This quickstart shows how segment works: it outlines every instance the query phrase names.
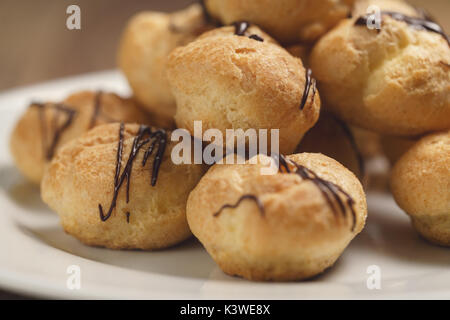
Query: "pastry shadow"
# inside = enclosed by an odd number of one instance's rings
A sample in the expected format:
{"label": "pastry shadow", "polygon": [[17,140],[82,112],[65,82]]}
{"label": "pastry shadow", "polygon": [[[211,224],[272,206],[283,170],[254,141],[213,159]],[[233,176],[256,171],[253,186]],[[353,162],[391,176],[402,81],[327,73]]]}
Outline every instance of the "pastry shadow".
{"label": "pastry shadow", "polygon": [[366,227],[363,231],[351,245],[352,248],[360,250],[377,252],[383,255],[387,255],[392,258],[406,262],[417,264],[441,266],[448,266],[450,259],[450,249],[434,245],[422,238],[414,229],[406,214],[397,210],[388,214],[375,209],[369,211]]}
{"label": "pastry shadow", "polygon": [[6,197],[7,197],[20,207],[34,212],[41,213],[51,214],[51,212],[41,199],[40,194],[40,189],[38,185],[32,183],[22,176],[18,170],[13,165],[7,165],[5,166],[0,166],[0,190],[3,190]]}
{"label": "pastry shadow", "polygon": [[165,249],[152,251],[132,250],[114,250],[97,247],[91,247],[83,244],[76,239],[64,232],[62,228],[58,225],[52,227],[38,228],[31,228],[21,223],[17,223],[17,228],[26,235],[51,247],[82,258],[93,261],[130,270],[184,278],[207,279],[216,265],[199,243],[195,238],[191,238],[175,246]]}
{"label": "pastry shadow", "polygon": [[[18,222],[16,225],[21,232],[34,239],[61,251],[89,260],[131,270],[185,278],[189,278],[209,280],[214,280],[222,282],[236,282],[234,281],[251,282],[240,277],[230,276],[222,272],[196,238],[192,237],[179,244],[166,249],[152,251],[132,250],[114,250],[98,247],[92,247],[85,245],[63,231],[59,224],[52,227],[38,228],[31,228]],[[295,284],[319,282],[326,281],[342,271],[342,264],[339,258],[334,265],[326,270],[322,273],[311,278],[300,281],[283,282],[283,281],[258,281],[255,283],[275,283],[282,284],[291,283]]]}

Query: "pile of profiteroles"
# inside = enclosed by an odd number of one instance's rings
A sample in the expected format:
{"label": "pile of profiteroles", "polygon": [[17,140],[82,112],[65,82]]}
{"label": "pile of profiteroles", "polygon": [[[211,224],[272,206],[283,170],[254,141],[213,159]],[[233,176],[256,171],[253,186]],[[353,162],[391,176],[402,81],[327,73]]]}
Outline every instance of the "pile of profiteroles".
{"label": "pile of profiteroles", "polygon": [[[78,92],[59,102],[32,102],[17,124],[11,136],[11,151],[18,169],[33,182],[40,184],[42,200],[59,214],[63,230],[88,245],[119,249],[160,249],[175,245],[195,235],[224,272],[254,280],[299,280],[317,275],[333,265],[353,238],[363,229],[367,214],[366,196],[363,187],[369,179],[363,164],[374,155],[384,154],[391,160],[390,189],[398,204],[411,218],[413,226],[423,237],[436,244],[450,247],[450,40],[441,27],[424,12],[402,1],[304,0],[261,1],[257,0],[206,0],[175,13],[143,12],[131,18],[123,34],[118,54],[118,62],[132,89],[134,96],[125,98],[109,92]],[[169,137],[174,128],[185,128],[195,141],[194,121],[201,121],[204,128],[216,128],[225,134],[227,129],[279,129],[278,172],[271,175],[261,174],[269,156],[261,153],[240,164],[175,164],[170,157],[175,144]],[[367,7],[378,5],[381,19],[379,28],[369,28]]]}

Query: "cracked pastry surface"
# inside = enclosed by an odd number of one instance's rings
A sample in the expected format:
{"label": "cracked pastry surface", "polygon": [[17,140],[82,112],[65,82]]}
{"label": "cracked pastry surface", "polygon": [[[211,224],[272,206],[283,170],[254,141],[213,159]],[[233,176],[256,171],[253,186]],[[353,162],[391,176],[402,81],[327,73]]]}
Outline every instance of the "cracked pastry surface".
{"label": "cracked pastry surface", "polygon": [[166,75],[166,65],[167,57],[172,50],[179,46],[184,45],[190,42],[203,32],[211,28],[206,22],[200,5],[194,4],[184,10],[172,13],[153,12],[149,11],[139,13],[131,18],[123,33],[119,48],[118,59],[119,66],[124,73],[138,101],[148,110],[163,115],[172,122],[176,107],[175,101],[170,91]]}
{"label": "cracked pastry surface", "polygon": [[434,243],[450,247],[450,131],[446,131],[428,135],[422,138],[407,151],[396,163],[391,174],[391,190],[398,205],[409,215],[416,230],[425,238]]}
{"label": "cracked pastry surface", "polygon": [[[187,216],[190,228],[222,270],[227,274],[236,275],[253,280],[296,280],[309,278],[322,272],[336,261],[348,244],[363,228],[367,212],[365,196],[361,184],[353,174],[336,161],[321,154],[303,153],[285,157],[290,173],[282,166],[279,173],[272,175],[261,175],[261,168],[268,157],[260,155],[258,164],[235,164],[215,165],[209,170],[190,194],[187,205]],[[336,193],[329,192],[326,185],[301,176],[305,174],[312,178],[315,174],[331,186]],[[337,188],[343,190],[346,194],[339,192]],[[349,196],[353,204],[349,205]],[[323,192],[328,192],[328,199]],[[341,202],[336,201],[335,195]]]}
{"label": "cracked pastry surface", "polygon": [[158,121],[143,112],[131,98],[124,98],[112,93],[103,92],[81,91],[71,95],[60,103],[32,103],[18,121],[12,133],[10,140],[10,148],[15,164],[25,177],[35,183],[40,184],[45,167],[56,151],[67,142],[81,135],[96,125],[112,122],[137,122],[157,125]]}
{"label": "cracked pastry surface", "polygon": [[[257,27],[242,22],[232,26],[223,27],[206,33],[186,46],[175,49],[168,58],[168,78],[177,103],[175,119],[178,127],[185,128],[194,135],[194,121],[202,120],[203,130],[214,128],[221,130],[225,136],[226,129],[279,129],[280,144],[280,153],[292,153],[305,132],[313,126],[319,116],[320,104],[319,94],[315,89],[315,81],[303,66],[301,60],[291,55]],[[241,35],[236,34],[242,31]]]}
{"label": "cracked pastry surface", "polygon": [[[117,123],[98,126],[79,138],[68,143],[59,150],[45,172],[41,187],[41,195],[44,202],[57,212],[64,230],[86,244],[116,249],[157,249],[167,247],[183,241],[191,235],[186,219],[186,203],[188,195],[205,171],[202,165],[174,165],[170,156],[174,143],[163,141],[159,129],[148,127],[152,130],[140,136],[141,125],[133,124],[122,125]],[[133,153],[133,148],[140,145],[150,138],[149,132],[154,132],[155,145],[152,153],[143,166],[144,158],[152,140]],[[117,163],[121,164],[117,174]],[[156,156],[161,156],[159,162]]]}
{"label": "cracked pastry surface", "polygon": [[283,43],[289,43],[301,41],[314,41],[332,27],[349,14],[351,6],[355,0],[279,0],[275,1],[269,0],[204,0],[205,7],[209,15],[219,20],[225,24],[229,24],[239,21],[245,20],[256,24]]}
{"label": "cracked pastry surface", "polygon": [[321,95],[329,109],[351,124],[387,135],[416,136],[432,131],[450,129],[450,47],[444,35],[423,28],[419,30],[410,20],[420,18],[414,21],[430,25],[430,21],[421,20],[421,14],[413,8],[401,1],[366,1],[365,4],[376,4],[385,12],[394,10],[398,13],[382,13],[381,30],[369,30],[360,20],[365,11],[356,11],[353,18],[345,20],[319,40],[312,52],[310,59],[311,67],[317,80]]}

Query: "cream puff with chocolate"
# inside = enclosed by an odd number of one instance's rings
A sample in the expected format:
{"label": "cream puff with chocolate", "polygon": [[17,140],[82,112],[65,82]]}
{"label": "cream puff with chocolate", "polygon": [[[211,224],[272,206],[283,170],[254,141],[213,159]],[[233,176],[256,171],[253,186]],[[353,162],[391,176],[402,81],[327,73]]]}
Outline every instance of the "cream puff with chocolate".
{"label": "cream puff with chocolate", "polygon": [[[408,136],[412,137],[431,132],[450,128],[450,53],[449,38],[438,24],[402,1],[364,1],[365,6],[358,6],[352,17],[343,21],[318,41],[314,48],[310,57],[310,64],[318,83],[321,94],[328,108],[348,123],[386,135]],[[379,25],[374,24],[375,15],[367,15],[366,10],[370,4],[375,4],[381,9]]]}
{"label": "cream puff with chocolate", "polygon": [[140,109],[132,98],[123,98],[113,93],[101,92],[82,91],[71,95],[61,102],[33,102],[17,122],[10,139],[10,149],[17,167],[23,175],[33,182],[39,184],[42,178],[45,166],[51,160],[58,149],[67,142],[81,135],[97,125],[112,122],[137,122],[157,125],[159,121],[154,122],[155,118],[147,114]]}
{"label": "cream puff with chocolate", "polygon": [[168,79],[177,104],[175,119],[178,127],[187,129],[194,136],[194,121],[202,121],[203,129],[218,129],[225,135],[227,129],[268,129],[279,129],[279,149],[281,153],[292,153],[305,133],[313,126],[319,117],[320,99],[311,70],[304,68],[301,60],[292,56],[269,36],[257,27],[243,21],[207,32],[186,46],[175,49],[168,58]]}
{"label": "cream puff with chocolate", "polygon": [[187,216],[189,225],[193,233],[200,241],[214,260],[225,273],[242,277],[252,280],[265,280],[282,281],[306,279],[321,273],[333,265],[353,238],[363,229],[367,213],[366,198],[361,184],[352,173],[336,161],[321,154],[303,153],[280,158],[280,170],[275,175],[262,175],[261,169],[267,165],[268,157],[259,154],[255,165],[250,160],[244,164],[213,165],[188,197]]}
{"label": "cream puff with chocolate", "polygon": [[176,244],[186,239],[191,235],[186,218],[186,202],[189,194],[204,173],[203,165],[174,164],[171,159],[171,152],[175,143],[170,142],[169,132],[162,129],[144,125],[116,123],[99,126],[65,145],[58,151],[45,172],[41,187],[42,200],[58,213],[62,226],[66,232],[88,245],[105,247],[115,249],[143,249],[147,250],[163,248]]}

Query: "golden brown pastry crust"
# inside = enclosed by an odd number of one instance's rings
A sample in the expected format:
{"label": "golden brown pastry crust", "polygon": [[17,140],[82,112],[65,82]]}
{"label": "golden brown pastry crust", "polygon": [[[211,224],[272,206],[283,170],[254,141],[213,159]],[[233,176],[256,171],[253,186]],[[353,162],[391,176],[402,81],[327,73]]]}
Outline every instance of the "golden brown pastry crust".
{"label": "golden brown pastry crust", "polygon": [[166,75],[166,65],[167,57],[172,50],[179,46],[184,45],[190,42],[203,32],[211,28],[205,21],[201,5],[195,4],[186,9],[171,14],[159,12],[142,12],[131,18],[122,36],[119,49],[118,58],[119,66],[126,76],[137,100],[148,110],[164,116],[168,120],[173,121],[176,107],[175,101],[170,91]]}
{"label": "golden brown pastry crust", "polygon": [[[284,154],[292,153],[305,132],[313,126],[319,116],[320,100],[318,92],[311,89],[303,109],[301,110],[301,102],[305,91],[306,73],[301,60],[292,56],[265,33],[255,26],[251,26],[244,36],[235,35],[235,26],[226,26],[206,33],[186,46],[178,48],[171,53],[168,63],[168,79],[177,102],[177,110],[175,118],[178,127],[185,128],[194,134],[194,121],[202,120],[203,130],[214,128],[221,130],[225,137],[225,129],[280,129],[280,152]],[[251,34],[260,37],[265,41],[258,41],[250,38]]]}
{"label": "golden brown pastry crust", "polygon": [[[116,205],[111,215],[105,222],[100,219],[99,204],[106,213],[113,198],[118,143],[120,124],[107,124],[93,129],[81,137],[68,143],[59,150],[46,171],[41,186],[41,199],[60,215],[61,223],[65,231],[86,244],[116,249],[155,249],[167,247],[183,241],[191,235],[186,219],[186,203],[188,195],[205,172],[202,165],[174,165],[170,157],[174,143],[168,143],[161,165],[155,187],[150,182],[152,169],[155,157],[151,156],[146,164],[142,166],[144,150],[140,151],[134,161],[130,176],[129,202],[126,201],[126,181],[119,190]],[[122,165],[122,174],[139,127],[135,124],[126,124],[124,130]],[[129,223],[127,223],[127,212],[130,212]]]}
{"label": "golden brown pastry crust", "polygon": [[225,24],[229,24],[239,21],[248,21],[256,24],[283,43],[289,43],[301,41],[314,41],[332,27],[349,14],[353,0],[336,1],[330,0],[279,0],[275,1],[271,0],[205,0],[206,9],[210,15],[220,20]]}
{"label": "golden brown pastry crust", "polygon": [[[260,175],[261,164],[227,165],[216,165],[211,168],[191,193],[187,205],[187,218],[192,232],[202,243],[208,252],[225,273],[244,277],[253,280],[292,280],[309,278],[322,272],[334,263],[348,244],[363,228],[367,212],[365,196],[361,185],[356,177],[336,161],[323,155],[305,153],[289,156],[288,158],[312,170],[320,177],[334,183],[351,195],[355,202],[356,224],[351,232],[352,220],[350,213],[344,216],[332,210],[317,185],[309,180],[304,180],[294,173],[280,173],[273,175]],[[235,204],[240,197],[248,194],[256,196],[264,207],[263,215],[255,201],[244,200],[235,208],[224,209],[217,215],[221,207],[226,204]],[[260,161],[268,157],[260,156]]]}
{"label": "golden brown pastry crust", "polygon": [[[55,137],[56,129],[63,127],[69,116],[66,112],[57,111],[55,103],[45,103],[42,115],[40,108],[36,105],[31,105],[20,118],[13,131],[10,140],[10,149],[17,167],[25,176],[33,182],[39,184],[42,178],[44,169],[50,157],[46,156]],[[68,141],[80,136],[94,126],[110,122],[137,122],[157,125],[152,117],[142,111],[131,98],[123,98],[115,94],[103,92],[81,91],[67,97],[61,104],[66,108],[74,111],[73,119],[61,133],[54,148],[54,152],[50,152],[50,156]]]}
{"label": "golden brown pastry crust", "polygon": [[447,131],[428,135],[421,139],[400,158],[393,168],[391,176],[391,189],[397,203],[411,218],[413,225],[420,234],[430,241],[441,245],[450,246],[450,131]]}
{"label": "golden brown pastry crust", "polygon": [[[450,128],[450,48],[444,37],[437,33],[417,29],[402,21],[398,21],[387,15],[382,15],[382,26],[380,32],[369,30],[365,25],[354,25],[359,16],[342,21],[338,26],[321,38],[314,48],[310,58],[311,67],[318,81],[322,97],[329,108],[341,118],[352,124],[384,134],[407,136],[414,136],[437,130],[444,130]],[[394,10],[409,15],[419,15],[413,8],[402,2],[381,1],[376,3],[383,10]]]}

